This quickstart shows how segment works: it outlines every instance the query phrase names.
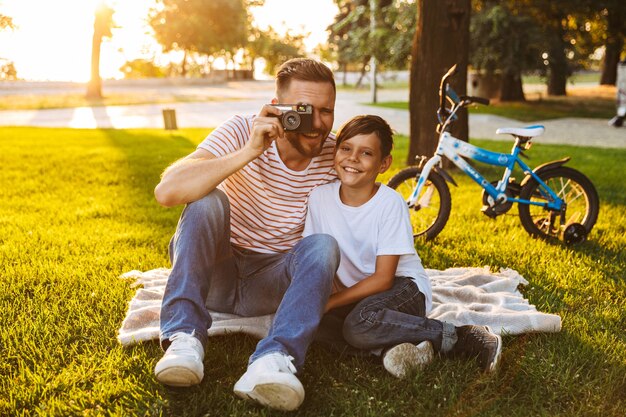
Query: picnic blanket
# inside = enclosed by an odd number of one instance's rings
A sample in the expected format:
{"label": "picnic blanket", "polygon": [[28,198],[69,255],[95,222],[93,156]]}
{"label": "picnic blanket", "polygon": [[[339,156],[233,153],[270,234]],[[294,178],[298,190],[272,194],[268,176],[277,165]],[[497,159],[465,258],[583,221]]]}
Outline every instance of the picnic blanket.
{"label": "picnic blanket", "polygon": [[[495,333],[513,335],[534,332],[558,332],[561,328],[561,318],[557,315],[540,312],[524,298],[518,287],[528,285],[528,281],[513,269],[502,269],[498,272],[491,272],[487,266],[483,268],[452,268],[444,270],[426,270],[433,287],[433,308],[428,317],[459,325],[470,324],[489,325]],[[160,268],[144,272],[133,270],[122,275],[121,278],[133,280],[132,286],[139,288],[130,302],[126,316],[118,333],[118,340],[122,345],[126,346],[149,340],[159,340],[159,317],[162,298],[170,269]],[[246,333],[258,338],[266,337],[274,315],[255,317],[243,317],[231,314],[212,312],[213,324],[208,331],[209,336],[233,333]]]}

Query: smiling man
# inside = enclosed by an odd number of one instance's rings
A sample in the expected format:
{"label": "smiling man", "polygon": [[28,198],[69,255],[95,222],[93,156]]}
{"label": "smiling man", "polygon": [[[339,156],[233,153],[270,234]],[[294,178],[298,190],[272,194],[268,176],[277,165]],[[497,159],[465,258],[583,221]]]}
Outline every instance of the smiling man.
{"label": "smiling man", "polygon": [[[166,169],[155,191],[156,201],[167,207],[186,204],[169,247],[172,271],[167,283],[161,310],[161,343],[166,352],[155,368],[156,377],[162,383],[174,386],[189,386],[200,383],[204,376],[203,361],[208,329],[212,323],[209,310],[251,316],[276,313],[268,335],[260,341],[250,359],[247,371],[234,386],[236,395],[279,410],[295,410],[304,400],[304,389],[295,374],[303,365],[306,352],[322,317],[339,261],[339,251],[335,240],[327,235],[313,235],[302,239],[307,197],[313,188],[337,178],[333,169],[334,137],[330,132],[334,121],[335,85],[332,72],[321,63],[308,59],[293,59],[282,65],[276,76],[276,97],[255,116],[235,116],[216,129],[189,155]],[[310,130],[302,132],[286,131],[282,125],[277,104],[306,104],[312,107]]]}

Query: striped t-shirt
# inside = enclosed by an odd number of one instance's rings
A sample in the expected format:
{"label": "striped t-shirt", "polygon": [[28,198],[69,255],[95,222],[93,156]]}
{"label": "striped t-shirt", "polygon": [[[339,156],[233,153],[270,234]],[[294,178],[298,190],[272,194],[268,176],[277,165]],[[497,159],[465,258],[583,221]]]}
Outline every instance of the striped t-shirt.
{"label": "striped t-shirt", "polygon": [[[332,133],[325,142],[321,154],[313,158],[306,170],[294,171],[285,166],[278,153],[275,142],[261,155],[223,181],[218,187],[226,193],[229,199],[231,211],[231,243],[238,247],[264,253],[287,252],[302,237],[308,196],[314,187],[333,181],[336,177],[333,165],[335,139]],[[213,131],[198,147],[208,151],[217,157],[223,156],[242,148],[249,139],[254,116],[235,116]]]}

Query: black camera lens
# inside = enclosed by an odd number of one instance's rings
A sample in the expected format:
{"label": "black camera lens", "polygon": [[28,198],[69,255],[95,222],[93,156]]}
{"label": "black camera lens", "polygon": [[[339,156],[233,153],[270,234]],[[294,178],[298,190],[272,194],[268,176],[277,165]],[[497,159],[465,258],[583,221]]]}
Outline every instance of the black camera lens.
{"label": "black camera lens", "polygon": [[290,111],[283,115],[282,121],[283,123],[283,127],[287,130],[294,130],[298,128],[301,122],[300,114],[299,116],[296,112]]}

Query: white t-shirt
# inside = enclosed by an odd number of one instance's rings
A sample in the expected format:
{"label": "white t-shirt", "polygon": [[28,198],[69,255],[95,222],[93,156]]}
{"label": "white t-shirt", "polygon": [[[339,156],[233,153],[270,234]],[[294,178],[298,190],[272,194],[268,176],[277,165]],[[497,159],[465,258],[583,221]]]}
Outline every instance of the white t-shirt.
{"label": "white t-shirt", "polygon": [[427,313],[432,308],[432,291],[430,281],[415,250],[407,203],[397,192],[383,184],[369,201],[357,208],[343,204],[339,195],[340,182],[336,181],[316,188],[310,194],[303,236],[319,233],[329,234],[337,240],[341,253],[341,259],[337,275],[339,279],[345,286],[349,287],[375,273],[376,257],[382,255],[400,255],[396,276],[411,277],[425,296]]}

